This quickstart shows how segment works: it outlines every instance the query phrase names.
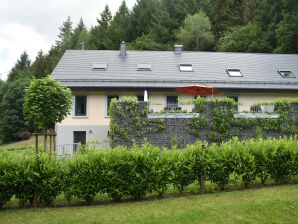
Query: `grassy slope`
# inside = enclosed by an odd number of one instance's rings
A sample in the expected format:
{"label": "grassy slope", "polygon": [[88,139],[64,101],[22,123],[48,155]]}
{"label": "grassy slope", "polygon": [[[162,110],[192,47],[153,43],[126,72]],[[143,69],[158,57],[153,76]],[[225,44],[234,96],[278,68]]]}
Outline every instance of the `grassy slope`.
{"label": "grassy slope", "polygon": [[[25,140],[11,143],[5,144],[0,145],[0,150],[3,149],[3,150],[8,149],[21,149],[29,147],[35,147],[35,137],[31,137],[29,140]],[[44,141],[44,137],[40,136],[39,137],[39,146],[43,146]],[[49,137],[48,139],[48,144],[49,142]]]}
{"label": "grassy slope", "polygon": [[298,189],[297,185],[283,186],[253,190],[249,190],[234,192],[217,193],[200,196],[191,196],[152,201],[134,202],[93,206],[69,207],[59,208],[31,209],[5,210],[0,212],[0,223],[25,223],[41,223],[61,224],[84,223],[100,224],[103,223],[201,223],[292,223],[298,223]]}

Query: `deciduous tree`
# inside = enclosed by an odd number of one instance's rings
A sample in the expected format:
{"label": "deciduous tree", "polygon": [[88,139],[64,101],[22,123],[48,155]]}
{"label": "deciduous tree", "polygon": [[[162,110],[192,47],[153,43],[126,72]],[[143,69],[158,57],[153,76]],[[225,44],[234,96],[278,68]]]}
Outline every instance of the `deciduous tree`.
{"label": "deciduous tree", "polygon": [[219,40],[217,45],[217,49],[218,51],[241,52],[269,52],[271,51],[270,44],[268,40],[266,35],[257,24],[247,24],[249,25],[242,26],[238,26],[234,27],[229,31],[224,34]]}
{"label": "deciduous tree", "polygon": [[211,49],[212,46],[214,41],[214,37],[211,31],[211,24],[208,17],[202,12],[201,11],[191,16],[188,16],[185,20],[177,35],[177,38],[180,43],[184,45],[185,49],[190,50],[207,50]]}

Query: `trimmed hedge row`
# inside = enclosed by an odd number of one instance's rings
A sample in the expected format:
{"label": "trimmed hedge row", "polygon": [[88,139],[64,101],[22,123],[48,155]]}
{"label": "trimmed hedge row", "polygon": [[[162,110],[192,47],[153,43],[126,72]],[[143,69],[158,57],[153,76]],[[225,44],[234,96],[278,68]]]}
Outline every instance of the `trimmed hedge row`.
{"label": "trimmed hedge row", "polygon": [[85,200],[91,204],[96,194],[106,194],[114,200],[119,200],[123,197],[131,197],[137,199],[144,197],[149,193],[156,193],[161,196],[168,189],[169,185],[173,185],[181,192],[189,185],[200,180],[203,175],[205,179],[216,184],[221,191],[237,176],[246,187],[254,181],[259,180],[264,184],[269,178],[278,183],[287,183],[290,179],[298,177],[298,142],[296,138],[285,138],[283,139],[262,139],[242,141],[235,139],[220,145],[213,144],[203,149],[201,143],[191,145],[182,150],[162,150],[146,143],[141,149],[136,146],[129,150],[125,148],[118,148],[110,150],[85,150],[68,159],[57,159],[51,158],[46,155],[41,155],[37,163],[33,156],[16,156],[3,155],[0,159],[0,207],[2,207],[14,196],[19,199],[21,207],[30,204],[32,205],[35,199],[40,204],[49,205],[62,192],[69,201],[73,197]]}

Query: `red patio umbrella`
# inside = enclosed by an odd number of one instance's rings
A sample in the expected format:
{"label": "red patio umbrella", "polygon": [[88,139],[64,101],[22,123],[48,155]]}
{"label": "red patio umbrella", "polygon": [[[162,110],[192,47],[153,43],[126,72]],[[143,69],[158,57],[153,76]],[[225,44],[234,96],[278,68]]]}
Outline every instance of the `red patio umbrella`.
{"label": "red patio umbrella", "polygon": [[193,85],[178,87],[176,89],[175,88],[176,92],[183,93],[189,95],[198,95],[203,96],[210,95],[214,96],[213,95],[220,93],[220,91],[212,87],[211,87],[204,85],[194,84],[196,85]]}

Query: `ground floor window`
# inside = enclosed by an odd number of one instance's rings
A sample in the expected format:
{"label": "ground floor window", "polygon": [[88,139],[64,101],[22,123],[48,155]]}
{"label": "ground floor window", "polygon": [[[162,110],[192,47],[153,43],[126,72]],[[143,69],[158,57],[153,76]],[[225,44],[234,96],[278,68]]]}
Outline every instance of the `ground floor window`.
{"label": "ground floor window", "polygon": [[84,144],[82,145],[86,144],[86,131],[74,131],[73,134],[73,144],[74,142],[73,148],[74,146],[73,150],[76,151],[77,151],[77,150],[79,146],[79,145]]}

